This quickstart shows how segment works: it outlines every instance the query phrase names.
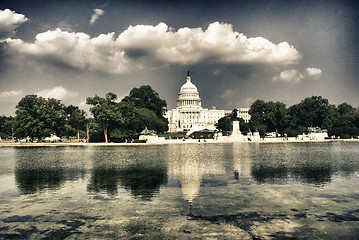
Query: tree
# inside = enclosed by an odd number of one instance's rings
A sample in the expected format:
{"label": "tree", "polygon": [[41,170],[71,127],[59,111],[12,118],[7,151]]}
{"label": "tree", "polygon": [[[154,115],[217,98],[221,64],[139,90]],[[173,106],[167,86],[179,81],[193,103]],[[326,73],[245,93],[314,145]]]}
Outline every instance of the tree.
{"label": "tree", "polygon": [[285,104],[281,102],[272,102],[274,101],[265,102],[262,100],[256,100],[251,106],[249,112],[251,116],[250,125],[253,130],[258,130],[261,134],[265,134],[266,132],[270,132],[283,133],[286,127],[286,121],[287,109]]}
{"label": "tree", "polygon": [[358,136],[359,134],[359,127],[358,123],[359,117],[359,110],[354,108],[350,105],[346,103],[344,103],[337,106],[337,114],[335,115],[335,119],[333,122],[333,127],[330,133],[332,135],[339,136],[342,138],[348,138],[354,136]]}
{"label": "tree", "polygon": [[166,110],[167,105],[166,101],[160,98],[158,93],[153,90],[150,85],[144,85],[138,88],[133,88],[130,92],[129,96],[127,96],[121,101],[130,101],[134,103],[136,108],[145,108],[154,111],[158,117],[163,117],[163,114]]}
{"label": "tree", "polygon": [[336,110],[334,105],[330,105],[327,99],[324,99],[320,96],[313,96],[304,99],[301,103],[294,105],[289,108],[289,114],[290,126],[297,129],[301,128],[314,127],[318,126],[319,127],[331,131],[333,124],[334,119]]}
{"label": "tree", "polygon": [[265,117],[264,122],[267,126],[267,131],[272,132],[276,132],[276,134],[281,133],[283,134],[286,127],[286,119],[287,109],[285,104],[281,102],[276,102],[268,101],[267,104],[265,111]]}
{"label": "tree", "polygon": [[111,131],[110,135],[116,138],[123,139],[129,138],[131,139],[137,137],[140,133],[143,130],[147,127],[149,129],[154,130],[158,132],[162,132],[167,131],[168,127],[168,122],[162,117],[157,116],[154,111],[144,108],[136,108],[134,103],[131,101],[121,101],[119,104],[119,108],[124,119],[123,123],[115,128]]}
{"label": "tree", "polygon": [[343,116],[347,114],[351,113],[356,109],[354,108],[349,104],[347,103],[343,103],[339,105],[338,104],[337,110],[340,116]]}
{"label": "tree", "polygon": [[146,127],[149,129],[157,131],[155,132],[160,132],[162,133],[168,130],[168,121],[164,117],[156,115],[154,111],[144,108],[139,108],[141,109],[137,109],[137,115],[139,119],[140,123],[139,132],[141,132]]}
{"label": "tree", "polygon": [[[138,133],[142,131],[146,127],[153,130],[157,132],[164,132],[168,130],[168,120],[162,116],[166,110],[167,105],[166,101],[160,98],[158,93],[153,90],[149,85],[138,88],[133,88],[130,92],[129,96],[124,97],[121,102],[120,106],[122,113],[130,118],[133,123],[129,128]],[[147,111],[152,111],[155,115],[149,112]]]}
{"label": "tree", "polygon": [[14,128],[15,127],[15,123],[14,118],[10,116],[8,117],[4,115],[0,116],[0,137],[5,139],[6,138],[12,135],[12,131]]}
{"label": "tree", "polygon": [[236,117],[238,116],[237,114],[238,110],[236,109],[234,109],[231,113],[231,114],[225,116],[219,119],[216,125],[218,129],[222,130],[223,131],[227,131],[227,132],[232,130],[232,122],[235,121],[240,121],[240,118]]}
{"label": "tree", "polygon": [[84,121],[86,121],[86,142],[90,142],[90,132],[94,124],[93,118],[88,118]]}
{"label": "tree", "polygon": [[262,134],[266,132],[266,127],[264,123],[264,116],[266,103],[262,100],[255,100],[257,101],[253,102],[249,110],[249,114],[251,115],[250,124],[251,130],[254,131],[258,130]]}
{"label": "tree", "polygon": [[60,135],[64,130],[65,120],[66,118],[64,110],[64,106],[61,101],[53,98],[46,99],[42,97],[37,97],[37,95],[28,95],[21,99],[16,107],[16,115],[15,119],[16,123],[16,134],[17,134],[23,137],[26,136],[37,137],[41,142],[44,137],[49,136],[52,134]]}
{"label": "tree", "polygon": [[70,127],[76,131],[77,139],[78,137],[78,143],[80,140],[80,130],[85,130],[87,121],[86,120],[86,112],[83,110],[79,109],[79,107],[71,105],[70,105],[66,107],[65,106],[64,110],[66,114],[67,118],[67,122]]}
{"label": "tree", "polygon": [[122,122],[124,122],[119,108],[119,104],[115,100],[117,99],[117,95],[111,92],[106,94],[105,98],[102,98],[96,95],[92,98],[90,97],[86,99],[86,103],[94,106],[89,109],[93,115],[96,122],[99,123],[103,130],[105,141],[108,144],[108,132],[109,128],[116,126]]}

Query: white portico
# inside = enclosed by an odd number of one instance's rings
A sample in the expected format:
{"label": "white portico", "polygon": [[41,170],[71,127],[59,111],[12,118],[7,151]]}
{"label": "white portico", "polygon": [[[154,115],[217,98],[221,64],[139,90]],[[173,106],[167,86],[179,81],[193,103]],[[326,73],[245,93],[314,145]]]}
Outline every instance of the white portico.
{"label": "white portico", "polygon": [[189,131],[192,127],[197,126],[206,126],[214,124],[218,122],[218,120],[226,115],[231,113],[231,110],[218,110],[214,108],[210,109],[202,108],[201,103],[201,99],[198,91],[196,86],[191,82],[191,78],[188,71],[186,79],[186,83],[182,86],[178,95],[177,104],[176,109],[173,109],[166,112],[165,116],[169,122],[169,132]]}

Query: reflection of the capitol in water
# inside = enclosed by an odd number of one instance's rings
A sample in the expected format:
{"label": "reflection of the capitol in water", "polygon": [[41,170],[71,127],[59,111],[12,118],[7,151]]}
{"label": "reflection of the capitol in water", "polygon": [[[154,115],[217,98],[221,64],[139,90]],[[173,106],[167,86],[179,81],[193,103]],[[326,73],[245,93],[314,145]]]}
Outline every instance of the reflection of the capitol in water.
{"label": "reflection of the capitol in water", "polygon": [[185,200],[189,202],[190,206],[192,206],[193,200],[198,194],[201,182],[202,176],[202,172],[198,165],[198,162],[192,161],[188,161],[188,158],[187,161],[185,160],[180,168],[179,175],[178,177],[181,185],[181,189]]}
{"label": "reflection of the capitol in water", "polygon": [[245,178],[250,176],[251,173],[250,168],[250,162],[247,156],[248,152],[248,145],[224,145],[221,152],[216,151],[205,145],[188,145],[185,147],[173,145],[168,147],[169,154],[171,159],[170,161],[172,164],[169,168],[169,175],[176,176],[179,180],[183,197],[189,204],[192,208],[193,201],[199,195],[202,180],[204,176],[223,175],[233,175],[235,179],[239,177]]}
{"label": "reflection of the capitol in water", "polygon": [[223,168],[217,166],[213,166],[213,161],[205,155],[206,153],[201,151],[201,145],[186,145],[186,147],[179,146],[175,145],[168,146],[169,157],[171,158],[169,162],[173,164],[169,168],[169,175],[175,176],[179,180],[183,197],[192,206],[193,201],[197,195],[198,195],[203,175],[208,174],[214,174],[213,169],[218,173],[224,173]]}

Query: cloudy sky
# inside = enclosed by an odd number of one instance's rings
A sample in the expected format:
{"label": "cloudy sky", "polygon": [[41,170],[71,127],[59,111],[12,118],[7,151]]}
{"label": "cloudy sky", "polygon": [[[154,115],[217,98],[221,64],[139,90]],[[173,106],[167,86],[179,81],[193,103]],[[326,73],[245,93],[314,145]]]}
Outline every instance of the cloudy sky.
{"label": "cloudy sky", "polygon": [[256,99],[280,101],[290,106],[310,96],[321,95],[335,105],[345,102],[359,108],[358,22],[359,8],[355,1],[226,1],[191,1],[187,0],[165,1],[116,1],[112,0],[70,1],[34,1],[2,0],[0,4],[0,114],[14,115],[17,102],[26,95],[30,94],[61,99],[65,105],[73,104],[87,110],[85,99],[96,94],[102,96],[111,91],[117,94],[120,99],[128,94],[131,88],[150,84],[167,102],[170,109],[175,107],[178,92],[186,77],[187,69],[191,72],[192,81],[199,89],[203,107],[215,106],[220,109],[230,109],[249,106]]}

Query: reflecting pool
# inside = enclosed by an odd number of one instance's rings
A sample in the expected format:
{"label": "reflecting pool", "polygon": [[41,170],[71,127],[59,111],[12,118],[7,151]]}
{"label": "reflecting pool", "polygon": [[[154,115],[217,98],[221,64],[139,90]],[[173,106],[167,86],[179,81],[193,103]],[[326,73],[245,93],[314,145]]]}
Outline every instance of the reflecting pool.
{"label": "reflecting pool", "polygon": [[213,143],[126,146],[30,147],[0,147],[0,239],[288,239],[359,239],[359,142],[338,142],[284,143]]}

